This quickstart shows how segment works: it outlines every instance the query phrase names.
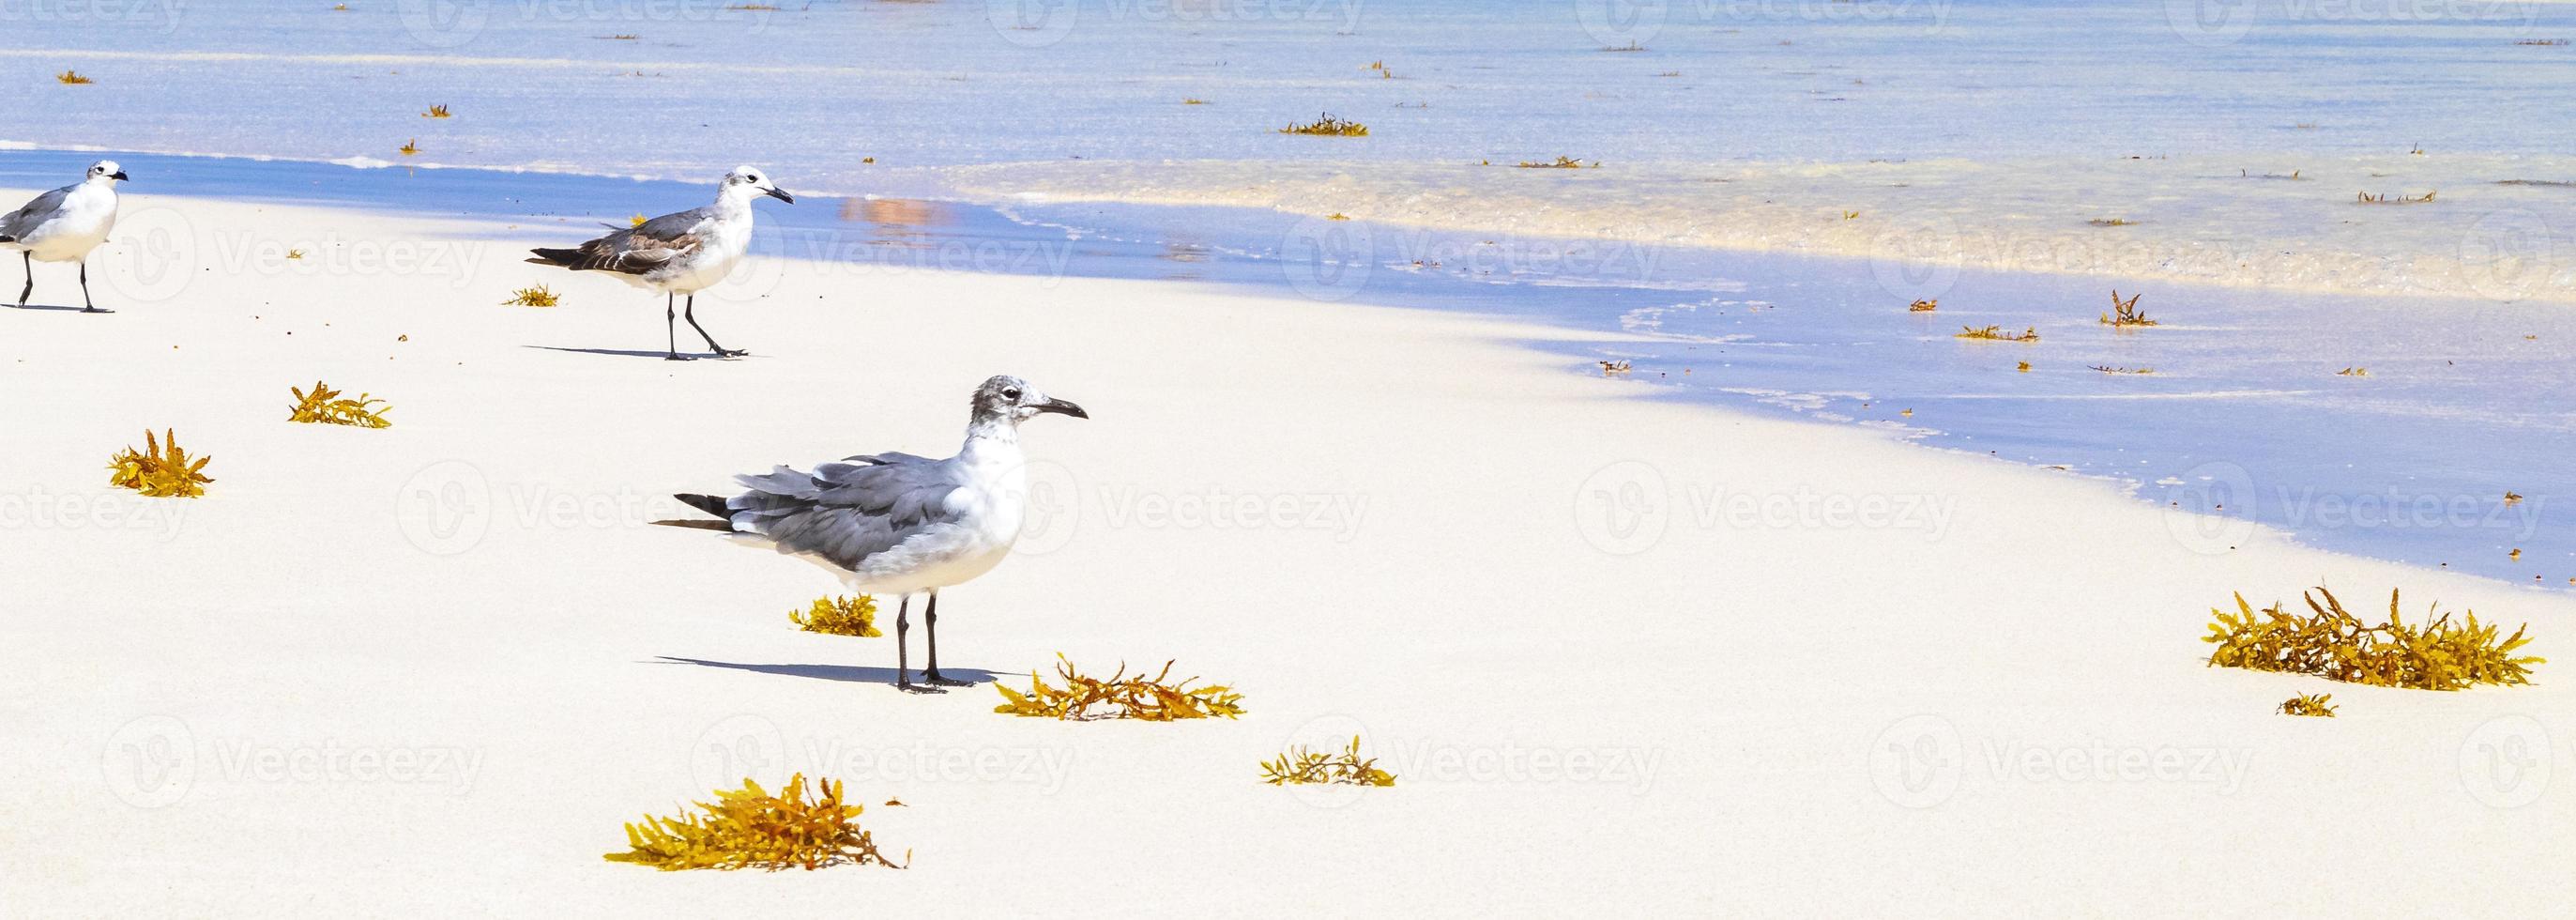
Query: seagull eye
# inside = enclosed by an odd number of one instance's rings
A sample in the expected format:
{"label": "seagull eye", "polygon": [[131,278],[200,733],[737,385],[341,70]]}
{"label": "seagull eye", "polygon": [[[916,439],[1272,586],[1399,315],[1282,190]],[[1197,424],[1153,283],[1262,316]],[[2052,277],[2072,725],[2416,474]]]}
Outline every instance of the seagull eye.
{"label": "seagull eye", "polygon": [[1016,400],[1020,398],[1022,394],[1018,388],[1007,388],[1001,392],[1005,398]]}

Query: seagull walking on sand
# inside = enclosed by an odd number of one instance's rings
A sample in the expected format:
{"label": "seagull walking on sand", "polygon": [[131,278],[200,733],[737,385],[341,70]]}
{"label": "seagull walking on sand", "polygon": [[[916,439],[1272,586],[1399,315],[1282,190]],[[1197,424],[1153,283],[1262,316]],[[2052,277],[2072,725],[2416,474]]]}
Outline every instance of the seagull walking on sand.
{"label": "seagull walking on sand", "polygon": [[[935,639],[938,590],[981,576],[1008,555],[1021,530],[1028,491],[1017,426],[1045,412],[1088,419],[1081,406],[1045,395],[1015,376],[994,376],[974,391],[964,444],[954,457],[937,460],[899,452],[857,456],[820,464],[810,473],[779,465],[770,472],[735,477],[748,491],[729,497],[679,493],[676,498],[723,521],[664,521],[656,523],[723,531],[734,541],[800,557],[839,574],[852,590],[869,595],[899,594],[897,686],[908,692],[937,693],[969,682],[944,677],[939,671]],[[926,592],[927,666],[918,685],[910,677],[906,639],[910,596]]]}
{"label": "seagull walking on sand", "polygon": [[113,312],[94,307],[86,281],[86,256],[108,238],[115,223],[119,204],[115,183],[127,180],[127,175],[115,161],[99,161],[90,166],[81,183],[43,193],[14,212],[0,216],[0,250],[20,251],[27,279],[18,300],[18,307],[26,307],[34,287],[32,261],[80,262],[80,280],[84,302],[83,312],[98,313]]}
{"label": "seagull walking on sand", "polygon": [[[737,357],[748,352],[722,348],[693,318],[694,295],[724,279],[746,254],[754,223],[753,199],[765,195],[792,204],[794,199],[753,166],[740,166],[724,176],[714,204],[658,217],[586,242],[573,249],[537,248],[528,262],[564,267],[579,271],[606,271],[640,288],[665,293],[667,360],[692,360],[676,351],[675,317],[684,316],[718,357]],[[686,312],[674,311],[674,299],[686,296]]]}

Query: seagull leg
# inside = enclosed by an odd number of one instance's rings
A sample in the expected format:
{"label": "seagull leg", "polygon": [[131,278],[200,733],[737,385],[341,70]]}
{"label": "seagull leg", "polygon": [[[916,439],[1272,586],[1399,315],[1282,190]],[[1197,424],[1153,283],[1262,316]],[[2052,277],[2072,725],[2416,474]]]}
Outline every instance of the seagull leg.
{"label": "seagull leg", "polygon": [[18,306],[22,308],[26,307],[33,289],[32,260],[31,253],[22,252],[22,263],[24,267],[26,276],[25,285],[19,298]]}
{"label": "seagull leg", "polygon": [[[718,357],[734,357],[748,355],[747,351],[726,349],[717,343],[712,338],[694,319],[694,294],[687,296],[683,316],[702,337]],[[935,606],[935,594],[933,603]]]}
{"label": "seagull leg", "polygon": [[907,643],[909,594],[905,594],[900,605],[897,622],[898,654],[897,686],[901,690],[914,693],[943,693],[947,691],[939,687],[912,684],[909,676]]}
{"label": "seagull leg", "polygon": [[692,358],[680,355],[676,350],[676,338],[675,325],[676,311],[673,295],[666,291],[666,339],[668,352],[665,360],[676,361],[694,360]]}
{"label": "seagull leg", "polygon": [[80,264],[79,278],[84,300],[84,308],[82,312],[91,313],[98,313],[113,312],[96,308],[91,299],[86,279],[86,263],[85,258]]}
{"label": "seagull leg", "polygon": [[970,681],[947,678],[938,669],[936,650],[936,612],[937,590],[933,588],[929,593],[929,600],[926,612],[926,622],[928,657],[927,667],[923,674],[924,683],[937,686],[970,686]]}

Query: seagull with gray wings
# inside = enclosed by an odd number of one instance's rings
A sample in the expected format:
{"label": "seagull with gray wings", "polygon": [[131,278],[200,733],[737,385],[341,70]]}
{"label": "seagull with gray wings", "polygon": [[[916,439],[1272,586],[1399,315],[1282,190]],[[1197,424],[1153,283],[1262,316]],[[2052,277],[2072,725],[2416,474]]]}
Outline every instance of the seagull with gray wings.
{"label": "seagull with gray wings", "polygon": [[[664,521],[655,523],[723,531],[736,542],[803,558],[838,574],[854,592],[902,597],[896,625],[898,644],[897,686],[909,692],[934,693],[965,683],[940,674],[936,649],[936,602],[940,590],[981,576],[1008,555],[1020,532],[1026,511],[1027,483],[1018,429],[1021,422],[1047,412],[1088,419],[1081,406],[1045,395],[1015,376],[994,376],[974,391],[964,444],[955,456],[938,460],[899,452],[857,456],[820,464],[810,473],[779,465],[770,472],[735,477],[748,491],[728,497],[681,493],[674,497],[723,521]],[[918,685],[911,680],[906,643],[909,598],[926,592],[927,666]]]}
{"label": "seagull with gray wings", "polygon": [[109,238],[115,223],[119,204],[115,186],[129,177],[115,161],[100,161],[89,167],[82,183],[43,193],[14,212],[0,215],[0,250],[19,250],[27,277],[17,305],[24,308],[34,288],[32,261],[80,262],[80,280],[84,301],[83,312],[105,313],[92,303],[86,280],[86,256]]}
{"label": "seagull with gray wings", "polygon": [[[723,348],[693,319],[694,295],[724,279],[747,253],[754,222],[753,200],[764,195],[792,204],[795,199],[752,166],[740,166],[723,177],[716,200],[712,205],[658,217],[586,242],[573,249],[537,248],[528,262],[586,271],[606,271],[638,287],[666,294],[666,324],[667,360],[692,360],[676,351],[675,319],[683,315],[718,357],[737,357],[748,352]],[[674,298],[687,296],[686,312],[674,310]]]}

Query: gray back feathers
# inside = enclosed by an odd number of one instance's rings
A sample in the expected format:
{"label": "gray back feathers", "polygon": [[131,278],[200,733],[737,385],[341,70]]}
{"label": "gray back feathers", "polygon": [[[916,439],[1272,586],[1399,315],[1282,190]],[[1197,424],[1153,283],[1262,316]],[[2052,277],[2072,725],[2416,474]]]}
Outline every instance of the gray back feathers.
{"label": "gray back feathers", "polygon": [[960,487],[941,461],[900,453],[852,457],[851,462],[823,464],[809,474],[782,465],[767,473],[736,477],[748,491],[725,501],[734,529],[761,534],[774,542],[780,553],[815,555],[845,570],[854,570],[867,558],[894,546],[927,527],[952,521],[945,500]]}

